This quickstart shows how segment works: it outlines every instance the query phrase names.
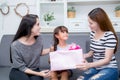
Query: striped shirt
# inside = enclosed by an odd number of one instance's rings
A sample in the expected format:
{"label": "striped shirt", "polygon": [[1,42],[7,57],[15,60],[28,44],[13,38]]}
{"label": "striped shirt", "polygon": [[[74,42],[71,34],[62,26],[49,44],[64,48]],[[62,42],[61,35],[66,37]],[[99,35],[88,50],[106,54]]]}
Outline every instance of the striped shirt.
{"label": "striped shirt", "polygon": [[[91,42],[90,44],[90,48],[93,52],[94,50],[93,59],[94,62],[105,58],[105,50],[108,49],[115,49],[116,43],[117,42],[114,35],[111,31],[108,31],[104,33],[104,35],[101,39],[97,40],[94,39],[95,35],[95,33],[93,32],[91,32],[90,37]],[[108,64],[98,67],[97,68],[97,69],[110,68],[117,68],[117,62],[115,58],[115,57],[114,53],[111,60]]]}

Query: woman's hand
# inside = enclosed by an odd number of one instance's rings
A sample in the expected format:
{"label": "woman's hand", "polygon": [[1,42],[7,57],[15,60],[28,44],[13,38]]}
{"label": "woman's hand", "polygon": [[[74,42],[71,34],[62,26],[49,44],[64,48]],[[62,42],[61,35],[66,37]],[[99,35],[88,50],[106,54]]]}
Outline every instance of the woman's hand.
{"label": "woman's hand", "polygon": [[31,70],[32,69],[27,68],[25,71],[25,73],[35,75],[45,77],[50,77],[50,70],[44,70],[39,72]]}
{"label": "woman's hand", "polygon": [[90,57],[93,56],[93,51],[89,51],[88,53],[84,53],[83,55],[85,59]]}
{"label": "woman's hand", "polygon": [[85,62],[78,65],[76,65],[76,69],[77,68],[81,70],[86,70],[90,68],[90,64],[85,60],[83,61]]}
{"label": "woman's hand", "polygon": [[50,48],[50,52],[53,52],[54,50],[54,46],[51,46]]}
{"label": "woman's hand", "polygon": [[48,70],[44,70],[40,72],[39,71],[39,75],[46,78],[46,77],[50,77],[50,71]]}

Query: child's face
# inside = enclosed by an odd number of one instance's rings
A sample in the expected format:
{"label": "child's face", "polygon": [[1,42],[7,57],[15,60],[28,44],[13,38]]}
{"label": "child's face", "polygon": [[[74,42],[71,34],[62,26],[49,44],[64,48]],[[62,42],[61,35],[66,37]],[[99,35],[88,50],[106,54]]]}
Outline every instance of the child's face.
{"label": "child's face", "polygon": [[68,38],[68,33],[65,31],[61,32],[63,31],[59,31],[59,33],[55,35],[56,37],[57,38],[59,39],[57,40],[67,40]]}

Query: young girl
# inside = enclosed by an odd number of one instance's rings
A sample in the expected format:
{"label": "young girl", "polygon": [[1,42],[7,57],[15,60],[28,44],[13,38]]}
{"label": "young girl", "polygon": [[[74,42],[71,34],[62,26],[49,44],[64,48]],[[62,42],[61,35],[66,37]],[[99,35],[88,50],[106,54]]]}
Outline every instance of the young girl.
{"label": "young girl", "polygon": [[[59,27],[55,28],[54,33],[53,37],[54,35],[54,49],[53,47],[52,51],[61,50],[68,50],[69,46],[66,42],[66,41],[68,38],[68,29],[64,26],[57,26]],[[51,80],[58,80],[58,75],[60,75],[61,79],[62,80],[68,80],[68,76],[69,76],[68,70],[63,70],[61,71],[52,71],[51,74]]]}
{"label": "young girl", "polygon": [[118,80],[118,71],[117,62],[115,58],[115,53],[117,49],[118,41],[118,39],[111,23],[107,15],[103,9],[99,8],[96,8],[92,10],[88,15],[89,26],[91,30],[90,41],[91,39],[90,48],[90,52],[89,50],[88,54],[85,54],[85,58],[87,58],[91,56],[93,56],[93,62],[87,62],[87,61],[83,64],[77,65],[77,66],[80,70],[88,70],[86,71],[85,71],[84,78],[83,80]]}

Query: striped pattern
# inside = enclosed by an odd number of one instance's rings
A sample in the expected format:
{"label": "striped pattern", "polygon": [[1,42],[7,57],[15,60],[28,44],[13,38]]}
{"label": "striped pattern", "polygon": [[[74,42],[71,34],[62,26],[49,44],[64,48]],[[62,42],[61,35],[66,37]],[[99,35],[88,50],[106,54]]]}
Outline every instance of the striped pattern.
{"label": "striped pattern", "polygon": [[[104,52],[105,54],[105,49],[115,49],[116,44],[116,40],[114,34],[110,31],[106,31],[108,32],[105,32],[103,37],[101,39],[97,40],[94,39],[94,37],[95,33],[93,32],[91,32],[90,37],[91,41],[90,46],[90,48],[93,52],[94,50],[93,61],[101,60],[99,59],[104,59],[105,55]],[[117,68],[117,63],[114,55],[113,54],[112,59],[109,64],[99,67],[96,69],[101,69],[109,67],[107,68]]]}

